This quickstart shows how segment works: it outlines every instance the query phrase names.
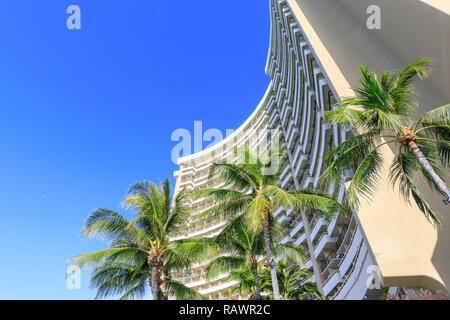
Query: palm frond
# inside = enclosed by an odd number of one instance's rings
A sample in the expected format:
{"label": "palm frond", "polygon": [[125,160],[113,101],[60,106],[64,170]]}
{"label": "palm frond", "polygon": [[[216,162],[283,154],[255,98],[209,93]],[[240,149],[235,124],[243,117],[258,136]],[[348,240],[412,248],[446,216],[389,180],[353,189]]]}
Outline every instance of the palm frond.
{"label": "palm frond", "polygon": [[248,194],[247,196],[246,193],[239,191],[223,188],[203,188],[205,189],[200,189],[193,192],[188,196],[193,199],[208,198],[220,203],[226,201],[240,199],[244,198],[248,198]]}
{"label": "palm frond", "polygon": [[[312,283],[312,273],[301,267],[295,266],[288,268],[286,264],[287,260],[277,262],[276,266],[277,276],[279,280],[280,295],[286,300],[302,300],[307,296],[314,297],[318,299],[323,299],[322,295],[315,284]],[[260,280],[261,278],[261,291],[266,293],[266,297],[269,299],[273,299],[271,277],[269,268],[265,268],[261,270]],[[311,281],[304,281],[309,279]]]}
{"label": "palm frond", "polygon": [[276,256],[278,261],[282,261],[283,260],[297,265],[301,265],[304,263],[305,251],[299,247],[294,245],[295,244],[288,243],[284,244],[278,244],[274,246],[273,245],[272,251],[273,249],[273,254]]}
{"label": "palm frond", "polygon": [[413,175],[418,171],[418,165],[417,161],[412,153],[408,150],[406,146],[398,145],[398,150],[394,158],[390,168],[389,177],[390,182],[394,186],[398,185],[400,193],[405,200],[409,201],[410,192],[409,183],[408,179],[412,179]]}
{"label": "palm frond", "polygon": [[221,274],[232,271],[239,270],[245,263],[245,259],[239,256],[222,256],[218,257],[209,263],[205,270],[206,274],[208,280],[214,279]]}
{"label": "palm frond", "polygon": [[132,264],[115,262],[111,262],[94,269],[93,274],[90,280],[90,287],[97,288],[97,293],[95,299],[99,299],[121,295],[121,299],[131,299],[142,298],[145,293],[146,283],[148,276],[147,270]]}
{"label": "palm frond", "polygon": [[350,138],[332,149],[323,157],[327,166],[321,175],[320,180],[322,183],[327,182],[338,184],[342,182],[344,177],[343,173],[345,171],[353,169],[357,163],[359,163],[377,146],[378,142],[382,135],[380,130],[370,130],[370,131]]}
{"label": "palm frond", "polygon": [[[400,145],[398,151],[393,160],[389,176],[391,183],[398,186],[400,193],[406,201],[410,201],[410,196],[412,196],[418,207],[423,213],[429,221],[436,225],[440,224],[437,214],[423,197],[413,180],[414,174],[420,171],[423,173],[424,171],[418,163],[414,155],[410,153],[406,146]],[[431,187],[431,181],[427,179]]]}
{"label": "palm frond", "polygon": [[144,278],[143,280],[138,283],[134,286],[127,290],[120,298],[120,300],[136,300],[141,299],[145,296],[147,283]]}
{"label": "palm frond", "polygon": [[397,114],[385,111],[381,109],[377,108],[373,108],[364,112],[363,115],[364,121],[362,122],[360,127],[367,130],[393,130],[397,132],[401,131],[402,123],[408,119],[407,117],[401,114]]}
{"label": "palm frond", "polygon": [[187,196],[185,190],[181,189],[175,198],[173,205],[171,209],[168,217],[165,223],[164,230],[165,234],[169,237],[171,237],[179,233],[180,231],[186,224],[191,218],[193,213],[190,207],[186,204],[186,200]]}
{"label": "palm frond", "polygon": [[374,189],[377,184],[377,180],[379,177],[379,173],[384,160],[377,147],[375,149],[371,151],[365,159],[361,161],[354,174],[350,184],[347,190],[349,200],[354,207],[358,208],[360,204],[359,196],[366,198],[370,198],[374,193]]}
{"label": "palm frond", "polygon": [[342,107],[326,111],[325,110],[324,116],[325,120],[331,124],[336,124],[341,126],[345,128],[358,128],[363,118],[363,114],[361,110],[356,110],[351,107],[355,105],[359,105],[359,101],[353,98],[349,98],[342,101],[340,104]]}
{"label": "palm frond", "polygon": [[81,268],[101,265],[104,261],[108,260],[111,256],[115,255],[116,257],[120,257],[120,261],[132,261],[136,255],[142,254],[146,255],[145,251],[141,249],[133,247],[111,247],[105,249],[85,254],[81,254],[73,257],[71,261],[73,265],[76,265]]}
{"label": "palm frond", "polygon": [[307,282],[299,286],[292,292],[291,296],[296,298],[294,299],[299,300],[303,300],[305,296],[310,296],[315,298],[319,300],[323,300],[323,296],[322,294],[315,283]]}
{"label": "palm frond", "polygon": [[222,230],[217,236],[213,238],[217,246],[225,250],[243,254],[247,253],[253,242],[254,238],[254,234],[250,233],[248,230],[242,215],[238,215],[240,216],[230,218],[225,226]]}
{"label": "palm frond", "polygon": [[223,182],[227,185],[233,185],[236,190],[245,190],[249,188],[256,189],[258,185],[255,181],[255,179],[252,175],[248,170],[248,167],[244,164],[235,164],[229,163],[224,160],[215,160],[210,167],[210,171],[209,178],[212,181],[219,181]]}
{"label": "palm frond", "polygon": [[448,104],[434,109],[424,114],[421,121],[424,125],[425,126],[432,124],[445,124],[450,125],[450,104]]}
{"label": "palm frond", "polygon": [[135,228],[130,228],[129,223],[123,216],[116,212],[106,209],[100,208],[93,211],[88,217],[85,222],[83,229],[81,230],[81,234],[84,238],[89,237],[98,237],[105,240],[114,241],[118,239],[135,240],[138,232]]}
{"label": "palm frond", "polygon": [[450,105],[446,105],[435,109],[425,114],[422,119],[418,121],[417,125],[421,124],[424,127],[416,132],[418,133],[424,130],[426,134],[426,138],[431,138],[437,147],[437,153],[439,156],[442,164],[446,167],[450,167]]}
{"label": "palm frond", "polygon": [[163,212],[165,212],[167,216],[168,215],[170,214],[172,201],[171,192],[170,180],[167,178],[166,178],[160,187],[160,191],[161,195],[163,195],[162,199],[164,200],[164,208]]}
{"label": "palm frond", "polygon": [[206,300],[206,297],[195,290],[191,288],[188,287],[182,283],[172,279],[170,278],[165,280],[165,292],[170,296],[176,297],[179,300]]}
{"label": "palm frond", "polygon": [[172,241],[170,251],[167,252],[171,257],[172,262],[178,261],[180,265],[175,269],[179,270],[188,267],[195,262],[202,262],[212,258],[216,255],[219,249],[216,243],[210,238],[189,238],[185,239]]}
{"label": "palm frond", "polygon": [[424,198],[413,181],[408,178],[407,181],[408,186],[411,191],[412,196],[419,209],[423,212],[428,221],[432,223],[436,226],[440,224],[439,217],[438,215]]}
{"label": "palm frond", "polygon": [[232,293],[238,292],[242,294],[245,294],[254,293],[255,283],[255,279],[254,274],[251,268],[248,264],[245,264],[240,270],[232,271],[230,273],[229,279],[237,281],[239,283],[237,287],[236,288],[232,290]]}
{"label": "palm frond", "polygon": [[410,87],[413,83],[419,79],[427,78],[431,70],[431,67],[433,63],[433,59],[425,58],[420,58],[409,65],[403,70],[399,74],[397,85],[399,87],[405,88]]}
{"label": "palm frond", "polygon": [[227,218],[234,217],[242,213],[244,209],[248,206],[250,200],[252,199],[249,197],[243,197],[240,199],[236,199],[227,201],[214,205],[208,209],[205,210],[196,216],[196,220],[201,220],[213,215],[220,214],[222,217]]}
{"label": "palm frond", "polygon": [[335,199],[331,196],[325,193],[318,190],[308,189],[301,189],[287,192],[294,198],[294,208],[297,208],[297,210],[301,210],[301,208],[308,208],[312,212],[320,215],[328,220],[332,218],[335,213],[339,211],[345,216],[350,212],[350,208],[344,203],[340,203]]}
{"label": "palm frond", "polygon": [[164,224],[167,218],[168,212],[165,211],[165,207],[166,201],[158,186],[151,182],[145,181],[138,181],[131,185],[129,189],[123,204],[127,208],[131,208],[135,211],[137,218],[131,223],[135,224],[139,223],[146,233],[151,232],[161,239],[162,237],[160,233],[164,228]]}
{"label": "palm frond", "polygon": [[269,211],[273,208],[273,204],[267,199],[265,199],[264,194],[258,193],[245,208],[243,214],[245,220],[249,230],[256,231],[260,231],[262,227],[262,222],[264,219],[264,212]]}

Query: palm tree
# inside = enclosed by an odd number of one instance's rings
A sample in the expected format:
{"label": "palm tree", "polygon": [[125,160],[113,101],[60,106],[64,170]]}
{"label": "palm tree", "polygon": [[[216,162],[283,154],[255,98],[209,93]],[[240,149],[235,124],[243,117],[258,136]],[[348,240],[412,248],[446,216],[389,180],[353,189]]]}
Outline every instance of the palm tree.
{"label": "palm tree", "polygon": [[361,86],[353,89],[356,93],[356,97],[345,99],[338,103],[339,108],[325,112],[325,119],[329,122],[359,130],[361,134],[351,138],[331,150],[325,157],[328,167],[322,174],[322,181],[342,182],[344,170],[356,169],[348,190],[348,197],[355,207],[359,206],[359,195],[368,198],[373,195],[373,187],[379,177],[379,170],[383,162],[380,147],[390,144],[395,144],[395,156],[390,168],[390,182],[394,185],[398,184],[401,193],[408,202],[411,195],[424,215],[435,224],[439,223],[437,215],[423,197],[416,186],[415,175],[421,175],[432,189],[442,193],[445,205],[450,203],[450,191],[441,177],[446,173],[450,162],[450,105],[441,106],[424,114],[415,121],[413,115],[417,108],[417,102],[414,95],[414,83],[428,75],[432,59],[419,59],[400,71],[384,71],[380,78],[366,67],[360,66],[362,76],[360,80]]}
{"label": "palm tree", "polygon": [[[273,173],[272,163],[279,161],[281,153],[258,157],[252,151],[242,151],[241,163],[231,163],[224,160],[216,160],[210,167],[210,181],[223,181],[225,188],[208,188],[196,191],[190,195],[195,199],[204,197],[214,201],[214,205],[199,215],[204,216],[214,213],[219,213],[227,217],[235,217],[241,215],[244,222],[251,231],[263,233],[267,259],[270,267],[275,300],[280,299],[274,261],[272,251],[272,241],[270,233],[270,225],[273,220],[272,211],[278,207],[291,208],[297,211],[307,207],[314,212],[329,216],[331,214],[344,207],[332,198],[321,192],[313,190],[305,190],[284,191],[279,186],[280,181],[279,172]],[[265,159],[272,159],[269,161],[262,161]]]}
{"label": "palm tree", "polygon": [[[229,279],[233,280],[238,282],[238,285],[231,290],[230,294],[232,296],[236,293],[240,293],[249,294],[249,300],[261,300],[265,298],[261,296],[261,280],[259,275],[262,267],[259,267],[257,273],[255,274],[253,269],[250,264],[244,264],[241,268],[230,271]],[[254,286],[257,281],[258,285]]]}
{"label": "palm tree", "polygon": [[[307,296],[319,299],[324,299],[320,291],[312,281],[313,280],[311,272],[310,272],[304,268],[296,266],[288,268],[286,259],[277,263],[276,268],[280,286],[280,294],[283,300],[302,300]],[[270,269],[264,268],[261,273],[262,291],[271,293],[265,296],[270,299],[273,292],[270,279]]]}
{"label": "palm tree", "polygon": [[[230,271],[230,279],[238,280],[240,284],[238,288],[240,292],[253,292],[255,300],[261,300],[258,272],[260,265],[264,262],[265,252],[264,235],[260,232],[254,232],[248,229],[243,220],[243,216],[238,216],[231,219],[220,233],[212,240],[218,249],[217,256],[210,262],[206,268],[206,275],[208,280],[215,278],[220,274]],[[293,261],[297,262],[302,262],[303,252],[301,249],[290,244],[279,244],[272,248],[276,255],[283,255],[288,257]],[[270,229],[272,239],[279,233],[279,227],[273,223]],[[247,279],[241,278],[241,275],[245,274],[249,271],[254,274],[249,278],[252,280],[249,284]]]}
{"label": "palm tree", "polygon": [[207,248],[196,239],[172,240],[192,214],[182,204],[185,194],[181,191],[172,202],[169,179],[167,179],[158,186],[148,181],[136,182],[130,187],[123,205],[133,208],[136,215],[135,219],[130,222],[117,212],[105,209],[96,209],[89,215],[81,232],[84,237],[96,236],[109,241],[109,247],[99,251],[79,255],[74,257],[72,263],[81,267],[94,267],[93,274],[90,280],[90,286],[97,289],[97,298],[120,295],[122,299],[130,299],[143,297],[150,283],[154,301],[171,296],[181,299],[205,299],[202,295],[170,277],[170,271],[182,271],[190,266],[189,252],[197,252],[197,256],[201,256],[202,249],[208,256]]}

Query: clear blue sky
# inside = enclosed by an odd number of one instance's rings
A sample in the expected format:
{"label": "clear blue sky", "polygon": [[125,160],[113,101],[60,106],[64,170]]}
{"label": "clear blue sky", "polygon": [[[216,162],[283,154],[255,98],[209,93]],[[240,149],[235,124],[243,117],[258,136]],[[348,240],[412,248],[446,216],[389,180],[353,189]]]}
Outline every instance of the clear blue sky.
{"label": "clear blue sky", "polygon": [[[172,131],[178,128],[193,130],[193,120],[202,120],[204,129],[217,128],[221,130],[238,127],[252,112],[262,97],[269,82],[264,70],[269,41],[269,9],[267,0],[189,1],[107,0],[1,0],[0,5],[0,242],[0,299],[92,299],[94,291],[87,289],[89,272],[82,272],[82,290],[68,290],[63,276],[70,256],[103,248],[105,244],[97,240],[83,240],[78,236],[84,220],[92,209],[102,207],[123,212],[120,205],[128,186],[136,180],[147,179],[156,181],[172,174],[176,167],[170,160],[171,149],[176,144],[170,140]],[[66,27],[66,8],[73,3],[82,9],[82,29],[69,31]]]}

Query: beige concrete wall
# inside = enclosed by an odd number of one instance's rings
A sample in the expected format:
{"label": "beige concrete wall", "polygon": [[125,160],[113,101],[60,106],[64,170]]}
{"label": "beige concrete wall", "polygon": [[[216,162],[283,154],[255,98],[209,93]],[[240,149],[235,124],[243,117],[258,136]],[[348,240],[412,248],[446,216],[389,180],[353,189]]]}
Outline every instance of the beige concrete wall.
{"label": "beige concrete wall", "polygon": [[[434,74],[419,86],[421,111],[450,102],[449,74],[450,70],[450,18],[448,5],[450,1],[429,0],[287,0],[297,18],[310,45],[314,50],[318,62],[326,73],[326,77],[337,97],[352,97],[353,93],[349,88],[357,85],[360,76],[357,64],[367,65],[374,71],[402,68],[419,56],[435,57],[437,61]],[[442,216],[442,227],[437,231],[428,223],[417,207],[406,204],[388,184],[386,177],[389,168],[385,167],[374,199],[370,202],[366,202],[358,212],[358,218],[373,255],[382,272],[385,286],[428,287],[433,288],[450,287],[450,209],[443,205],[440,195],[426,193],[433,206]],[[382,30],[367,30],[366,25],[366,10],[369,4],[378,4],[382,9]],[[392,158],[393,152],[387,147],[383,153],[388,164]]]}
{"label": "beige concrete wall", "polygon": [[450,1],[446,0],[442,1],[430,0],[425,1],[413,0],[336,0],[356,21],[365,26],[368,15],[365,10],[371,5],[378,5],[381,9],[381,29],[369,32],[405,66],[420,56],[436,58],[436,64],[434,72],[426,82],[431,89],[438,95],[442,103],[450,101],[450,23],[449,14],[444,11],[450,12]]}

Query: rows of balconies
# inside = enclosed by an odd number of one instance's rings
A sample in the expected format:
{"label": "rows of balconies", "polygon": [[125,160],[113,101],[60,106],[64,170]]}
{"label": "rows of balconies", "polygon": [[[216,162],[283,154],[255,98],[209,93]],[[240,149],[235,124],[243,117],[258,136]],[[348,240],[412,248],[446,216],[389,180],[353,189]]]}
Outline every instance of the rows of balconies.
{"label": "rows of balconies", "polygon": [[[299,32],[286,1],[272,2],[273,24],[276,30],[271,31],[278,35],[283,34],[279,41],[272,40],[271,58],[267,69],[277,81],[284,84],[283,77],[283,70],[293,70],[294,66],[305,74],[305,91],[309,93],[301,101],[303,106],[293,104],[291,112],[291,105],[283,112],[281,122],[285,127],[287,146],[292,151],[293,157],[294,177],[292,177],[291,170],[285,168],[282,173],[281,182],[282,187],[285,188],[292,184],[292,180],[300,176],[300,185],[316,187],[322,168],[323,155],[334,145],[339,144],[338,127],[330,128],[322,123],[323,111],[330,109],[334,99],[316,61],[314,60],[312,50],[308,47],[304,38]],[[315,243],[315,256],[341,245],[339,235],[335,235],[342,220],[341,215],[337,214],[329,222],[321,218],[312,222],[311,238]],[[303,77],[297,75],[294,80],[291,74],[284,75],[287,81],[283,88],[283,93],[286,89],[290,100],[292,89],[302,85],[299,80]],[[294,128],[296,123],[300,125],[299,138],[295,137]],[[299,222],[291,232],[294,237],[301,228]],[[338,193],[339,200],[343,199],[344,187],[340,186]],[[283,116],[288,113],[293,115],[294,119],[293,124]],[[340,282],[338,274],[329,274],[330,278]],[[295,58],[285,53],[287,51],[291,52],[292,48],[296,54]],[[285,242],[290,241],[288,234],[281,240]],[[277,100],[276,106],[284,105],[282,101]],[[270,116],[274,109],[268,110]],[[297,58],[304,63],[298,63]],[[327,264],[333,266],[335,262]],[[318,108],[314,107],[318,102]],[[274,120],[269,124],[275,124]],[[274,90],[278,89],[275,85]]]}

